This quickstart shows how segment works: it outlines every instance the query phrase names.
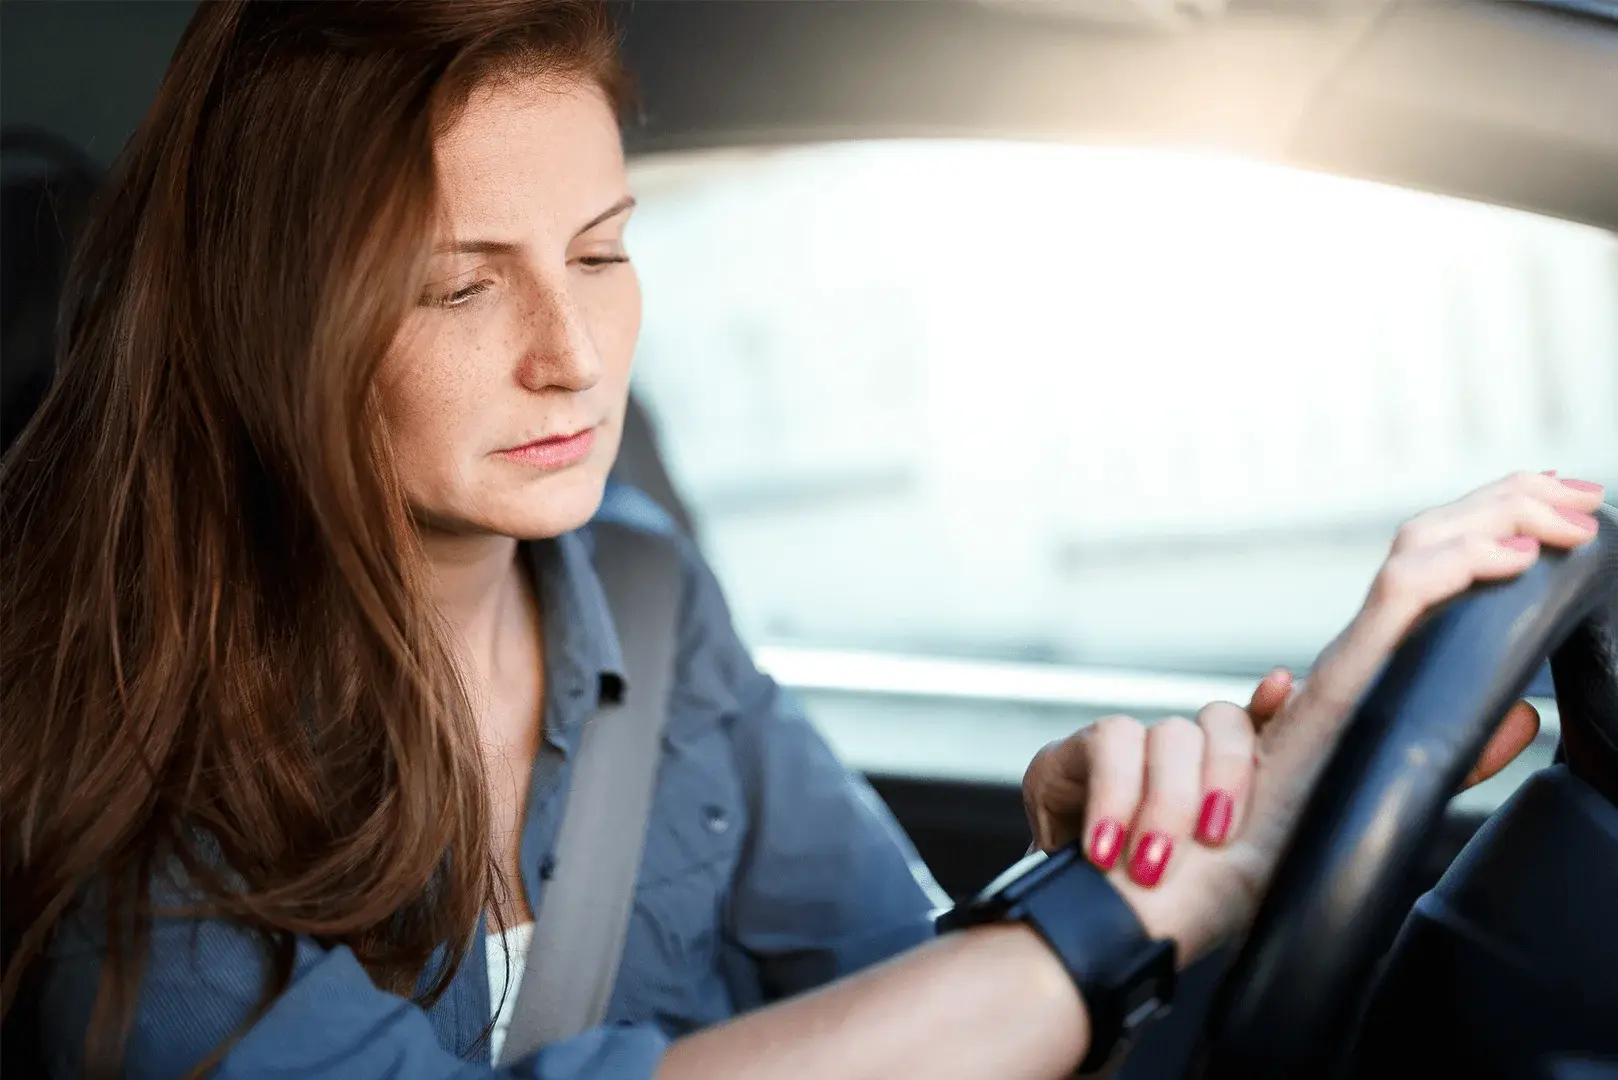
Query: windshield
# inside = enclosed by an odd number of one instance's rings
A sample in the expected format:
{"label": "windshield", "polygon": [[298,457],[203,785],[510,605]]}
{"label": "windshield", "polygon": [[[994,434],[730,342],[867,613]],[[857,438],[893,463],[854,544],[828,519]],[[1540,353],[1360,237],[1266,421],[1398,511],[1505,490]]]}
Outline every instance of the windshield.
{"label": "windshield", "polygon": [[[996,661],[1177,676],[1252,676],[1279,662],[1304,666],[1352,614],[1401,519],[1524,465],[1618,484],[1618,239],[1605,232],[1497,207],[1236,160],[1160,152],[987,142],[871,142],[641,161],[635,180],[641,203],[630,241],[645,283],[646,319],[635,384],[659,428],[668,464],[750,643],[810,684],[869,681],[883,658]],[[995,679],[995,667],[881,668],[889,679]]]}

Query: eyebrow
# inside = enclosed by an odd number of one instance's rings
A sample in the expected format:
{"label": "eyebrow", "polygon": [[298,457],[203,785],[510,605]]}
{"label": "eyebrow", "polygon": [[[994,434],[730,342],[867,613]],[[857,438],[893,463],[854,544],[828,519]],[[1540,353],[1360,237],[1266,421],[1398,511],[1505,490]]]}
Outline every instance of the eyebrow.
{"label": "eyebrow", "polygon": [[[441,245],[435,249],[435,254],[460,254],[509,255],[518,251],[522,245],[513,242],[490,240],[467,240]],[[633,209],[638,204],[632,196],[626,196],[581,227],[574,235],[575,239],[606,222]]]}
{"label": "eyebrow", "polygon": [[597,216],[581,228],[575,233],[575,238],[593,229],[611,219],[629,211],[637,205],[636,198],[626,195],[611,207]]}

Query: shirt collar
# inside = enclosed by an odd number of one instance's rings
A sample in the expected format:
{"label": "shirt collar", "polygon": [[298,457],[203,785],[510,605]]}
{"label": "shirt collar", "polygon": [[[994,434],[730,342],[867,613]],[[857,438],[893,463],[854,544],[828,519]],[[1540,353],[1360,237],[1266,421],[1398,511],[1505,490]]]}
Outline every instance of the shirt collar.
{"label": "shirt collar", "polygon": [[[620,694],[625,677],[620,641],[599,576],[594,567],[592,546],[587,532],[576,531],[551,539],[525,543],[538,586],[544,621],[547,679],[568,698],[587,698],[590,707]],[[589,711],[566,710],[560,719],[567,727]]]}

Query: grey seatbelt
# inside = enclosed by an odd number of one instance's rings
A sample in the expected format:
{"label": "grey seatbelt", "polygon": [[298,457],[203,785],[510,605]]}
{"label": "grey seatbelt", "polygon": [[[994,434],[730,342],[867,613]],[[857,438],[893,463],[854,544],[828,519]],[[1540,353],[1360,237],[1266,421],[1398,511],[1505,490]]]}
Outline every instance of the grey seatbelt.
{"label": "grey seatbelt", "polygon": [[500,1063],[517,1061],[542,1047],[600,1025],[609,1005],[625,941],[656,778],[672,680],[682,578],[677,550],[669,539],[611,523],[593,526],[597,566],[621,643],[626,685],[617,702],[604,702],[585,725],[575,759],[556,850],[557,872],[545,887]]}

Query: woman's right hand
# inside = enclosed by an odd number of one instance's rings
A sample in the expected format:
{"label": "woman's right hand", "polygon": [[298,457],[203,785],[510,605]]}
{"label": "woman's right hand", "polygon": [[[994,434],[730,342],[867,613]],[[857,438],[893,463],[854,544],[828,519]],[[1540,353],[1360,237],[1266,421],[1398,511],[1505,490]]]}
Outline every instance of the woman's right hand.
{"label": "woman's right hand", "polygon": [[[1051,747],[1083,759],[1076,770],[1088,774],[1084,835],[1091,851],[1102,832],[1120,829],[1124,838],[1110,855],[1111,878],[1155,937],[1174,937],[1184,960],[1245,927],[1254,914],[1313,782],[1355,704],[1403,638],[1426,612],[1477,582],[1516,577],[1537,559],[1541,546],[1571,549],[1595,537],[1600,485],[1521,473],[1486,486],[1451,504],[1421,514],[1400,529],[1360,611],[1296,690],[1268,679],[1247,710],[1225,702],[1207,706],[1194,722],[1176,718],[1147,727],[1125,716],[1106,719],[1067,743]],[[1480,769],[1497,768],[1523,747],[1537,728],[1537,716],[1521,703],[1508,716],[1484,753]]]}

